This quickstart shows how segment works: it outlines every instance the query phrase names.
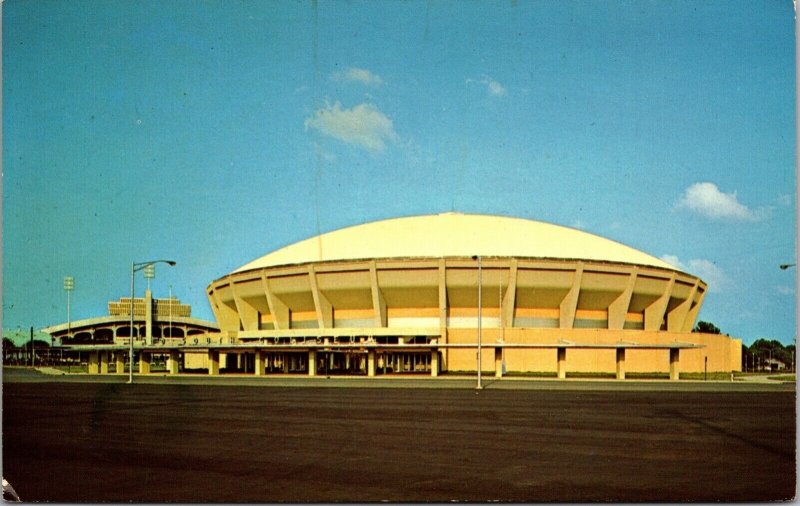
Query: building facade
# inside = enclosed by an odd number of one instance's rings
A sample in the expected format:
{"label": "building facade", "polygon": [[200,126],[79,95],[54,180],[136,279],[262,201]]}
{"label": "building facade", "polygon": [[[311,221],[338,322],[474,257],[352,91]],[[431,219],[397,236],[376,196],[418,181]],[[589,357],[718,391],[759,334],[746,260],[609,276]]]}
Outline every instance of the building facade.
{"label": "building facade", "polygon": [[[259,374],[271,372],[380,374],[402,372],[476,372],[479,340],[481,370],[502,374],[555,373],[562,377],[569,373],[641,372],[645,373],[672,372],[733,371],[741,369],[741,341],[727,336],[691,332],[708,288],[702,280],[645,253],[607,239],[573,229],[535,221],[504,217],[450,213],[393,219],[351,227],[310,238],[272,252],[212,282],[206,291],[221,332],[196,339],[230,347],[223,351],[223,364]],[[215,369],[221,356],[207,350],[185,350],[186,367]]]}
{"label": "building facade", "polygon": [[183,343],[188,336],[219,332],[218,326],[212,322],[191,317],[191,307],[176,298],[158,299],[153,297],[149,288],[143,297],[133,299],[133,327],[131,327],[131,297],[124,297],[116,301],[109,301],[108,305],[109,315],[67,322],[41,329],[65,346],[76,345],[127,345],[132,334],[136,342],[151,345],[155,343],[168,344]]}

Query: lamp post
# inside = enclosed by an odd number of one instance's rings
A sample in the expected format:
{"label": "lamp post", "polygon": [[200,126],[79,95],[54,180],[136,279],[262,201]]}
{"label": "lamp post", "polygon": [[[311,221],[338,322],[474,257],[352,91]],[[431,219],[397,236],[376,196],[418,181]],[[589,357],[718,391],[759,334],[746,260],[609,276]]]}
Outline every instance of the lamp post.
{"label": "lamp post", "polygon": [[151,279],[154,279],[155,275],[155,268],[154,264],[149,264],[145,266],[144,266],[143,270],[144,272],[144,276],[147,280],[147,289],[150,290],[150,285]]}
{"label": "lamp post", "polygon": [[[786,264],[780,264],[779,267],[782,270],[786,270],[790,268],[791,267],[795,267],[797,263],[788,263]],[[792,352],[792,370],[794,373],[794,352]]]}
{"label": "lamp post", "polygon": [[152,272],[155,263],[165,263],[171,266],[175,266],[177,262],[169,260],[153,260],[155,261],[139,262],[132,262],[131,267],[131,283],[130,306],[130,324],[129,355],[129,377],[128,384],[133,384],[133,344],[134,304],[135,282],[135,272],[149,267],[148,270]]}
{"label": "lamp post", "polygon": [[171,338],[173,337],[172,316],[172,286],[170,283],[169,288],[169,337]]}
{"label": "lamp post", "polygon": [[482,330],[482,259],[480,255],[471,257],[477,259],[478,265],[478,330],[477,334],[478,338],[477,353],[477,384],[476,389],[478,390],[482,389],[481,376]]}
{"label": "lamp post", "polygon": [[[63,287],[67,294],[67,318],[68,328],[67,337],[69,338],[71,335],[71,317],[70,294],[74,289],[74,279],[71,275],[64,278]],[[63,362],[63,338],[61,341],[61,356]]]}

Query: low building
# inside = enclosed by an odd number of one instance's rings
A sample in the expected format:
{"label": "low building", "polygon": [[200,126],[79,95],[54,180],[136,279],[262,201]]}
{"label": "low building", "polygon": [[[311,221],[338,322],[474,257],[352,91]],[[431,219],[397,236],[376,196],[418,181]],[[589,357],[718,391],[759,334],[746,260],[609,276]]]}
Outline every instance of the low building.
{"label": "low building", "polygon": [[191,307],[180,302],[177,298],[153,299],[151,291],[147,290],[144,298],[133,298],[133,328],[131,332],[131,297],[124,297],[108,303],[109,315],[63,323],[41,329],[65,346],[78,345],[120,345],[127,344],[132,333],[135,340],[147,344],[161,343],[166,344],[176,344],[183,343],[186,337],[220,331],[215,323],[191,317]]}

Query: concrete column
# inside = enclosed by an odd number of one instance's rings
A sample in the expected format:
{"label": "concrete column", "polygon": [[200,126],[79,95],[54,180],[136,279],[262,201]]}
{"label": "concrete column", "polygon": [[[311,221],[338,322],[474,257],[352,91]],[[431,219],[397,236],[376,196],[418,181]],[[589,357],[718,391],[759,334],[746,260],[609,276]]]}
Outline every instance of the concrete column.
{"label": "concrete column", "polygon": [[558,371],[558,379],[566,379],[566,348],[560,347],[557,349]]}
{"label": "concrete column", "polygon": [[308,353],[308,376],[316,376],[317,370],[317,350],[311,349]]}
{"label": "concrete column", "polygon": [[265,374],[265,368],[264,353],[259,350],[255,350],[255,376],[261,376]]}
{"label": "concrete column", "polygon": [[[261,277],[265,296],[268,304],[269,312],[272,316],[274,328],[277,330],[290,329],[290,312],[288,306],[276,296],[272,292],[269,280],[263,272]],[[221,321],[220,325],[224,325]]]}
{"label": "concrete column", "polygon": [[312,295],[314,302],[317,318],[319,328],[331,328],[334,326],[333,321],[333,306],[324,294],[319,290],[316,273],[312,264],[309,268],[309,279]]}
{"label": "concrete column", "polygon": [[167,363],[167,369],[169,374],[177,374],[179,369],[179,352],[176,350],[170,350]]}
{"label": "concrete column", "polygon": [[208,375],[219,375],[219,352],[216,350],[208,350]]}
{"label": "concrete column", "polygon": [[122,352],[118,352],[115,354],[116,370],[116,374],[123,374],[125,370],[125,354]]}
{"label": "concrete column", "polygon": [[88,362],[88,374],[99,374],[99,353],[95,351],[89,353]]}
{"label": "concrete column", "polygon": [[502,348],[496,346],[495,351],[495,377],[500,379],[503,375],[502,366]]}
{"label": "concrete column", "polygon": [[109,352],[105,351],[101,351],[99,354],[100,374],[108,374],[109,358]]}
{"label": "concrete column", "polygon": [[439,372],[439,352],[436,350],[432,350],[431,355],[431,377],[437,377]]}
{"label": "concrete column", "polygon": [[577,305],[580,294],[582,276],[583,272],[583,263],[579,262],[574,275],[572,287],[561,302],[559,308],[559,328],[573,328]]}
{"label": "concrete column", "polygon": [[384,298],[378,284],[376,262],[373,260],[370,265],[370,273],[371,289],[374,313],[374,327],[387,327],[387,306]]}
{"label": "concrete column", "polygon": [[141,351],[139,361],[139,374],[150,374],[150,368],[151,354],[147,352]]}
{"label": "concrete column", "polygon": [[617,379],[621,380],[625,380],[625,360],[626,348],[616,348],[616,375]]}
{"label": "concrete column", "polygon": [[396,355],[397,359],[397,366],[394,370],[399,373],[404,371],[404,357],[402,353],[399,353]]}
{"label": "concrete column", "polygon": [[638,274],[638,268],[634,267],[628,278],[625,290],[608,306],[608,329],[622,330],[624,326],[630,304],[631,297],[635,286]]}
{"label": "concrete column", "polygon": [[147,289],[145,293],[145,307],[146,329],[145,333],[146,341],[148,345],[152,345],[153,341],[152,329],[153,323],[153,318],[152,309],[153,303],[151,290]]}
{"label": "concrete column", "polygon": [[284,353],[282,356],[282,365],[283,373],[287,374],[288,372],[289,374],[289,359],[288,354]]}
{"label": "concrete column", "polygon": [[673,290],[676,274],[673,272],[662,295],[647,307],[644,312],[644,330],[650,330],[657,331],[661,329],[663,323],[667,307]]}
{"label": "concrete column", "polygon": [[675,381],[679,380],[679,360],[680,348],[670,348],[670,379]]}
{"label": "concrete column", "polygon": [[375,377],[376,352],[373,348],[368,351],[368,368],[367,375],[370,377]]}

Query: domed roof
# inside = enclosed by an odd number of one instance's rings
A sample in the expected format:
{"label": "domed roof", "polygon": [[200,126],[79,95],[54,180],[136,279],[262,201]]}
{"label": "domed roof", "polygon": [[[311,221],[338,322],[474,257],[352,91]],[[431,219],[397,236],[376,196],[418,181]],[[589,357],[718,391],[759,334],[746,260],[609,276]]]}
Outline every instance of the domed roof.
{"label": "domed roof", "polygon": [[356,259],[470,257],[477,254],[486,257],[518,257],[592,260],[653,266],[674,270],[674,266],[640,251],[608,239],[575,229],[537,221],[507,217],[453,213],[438,214],[390,219],[353,226],[319,235],[284,247],[255,260],[239,268],[235,272],[267,267],[325,261],[351,260]]}

